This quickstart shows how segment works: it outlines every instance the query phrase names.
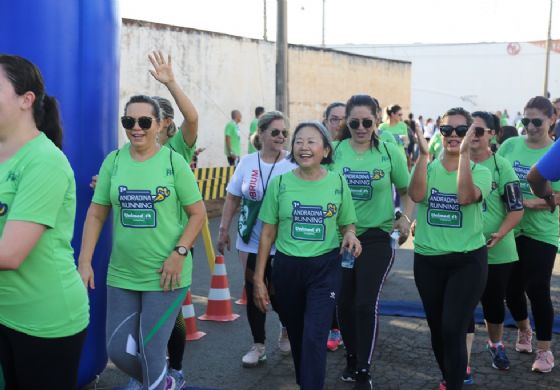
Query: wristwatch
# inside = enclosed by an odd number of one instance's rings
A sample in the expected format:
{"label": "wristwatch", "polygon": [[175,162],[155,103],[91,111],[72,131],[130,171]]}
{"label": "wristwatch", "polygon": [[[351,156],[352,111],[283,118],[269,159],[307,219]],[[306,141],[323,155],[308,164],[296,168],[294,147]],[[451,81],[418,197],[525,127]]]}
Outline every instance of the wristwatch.
{"label": "wristwatch", "polygon": [[546,195],[542,198],[546,201],[548,201],[552,199],[553,197],[554,199],[554,193],[551,193]]}
{"label": "wristwatch", "polygon": [[174,251],[178,253],[178,254],[182,256],[186,256],[188,253],[188,248],[184,246],[176,246],[174,249]]}

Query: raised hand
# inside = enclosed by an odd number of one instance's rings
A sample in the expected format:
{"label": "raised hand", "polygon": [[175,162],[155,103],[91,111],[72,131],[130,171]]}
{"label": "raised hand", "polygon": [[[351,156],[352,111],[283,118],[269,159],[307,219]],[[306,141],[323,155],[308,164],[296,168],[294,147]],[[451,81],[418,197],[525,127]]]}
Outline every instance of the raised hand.
{"label": "raised hand", "polygon": [[162,83],[166,85],[176,80],[172,69],[171,61],[171,57],[169,54],[166,61],[164,56],[161,51],[155,51],[148,56],[148,57],[154,68],[154,69],[149,70],[150,74],[157,80]]}

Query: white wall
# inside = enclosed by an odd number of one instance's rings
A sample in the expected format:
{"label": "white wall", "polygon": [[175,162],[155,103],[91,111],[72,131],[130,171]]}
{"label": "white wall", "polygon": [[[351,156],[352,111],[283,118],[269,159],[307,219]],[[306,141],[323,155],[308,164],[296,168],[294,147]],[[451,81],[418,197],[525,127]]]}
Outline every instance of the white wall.
{"label": "white wall", "polygon": [[[512,120],[518,111],[522,110],[528,99],[536,95],[542,95],[544,87],[544,71],[545,51],[542,47],[529,43],[520,43],[519,55],[510,55],[507,51],[508,43],[480,43],[476,44],[406,45],[338,45],[333,48],[359,54],[412,61],[412,111],[417,116],[422,114],[426,117],[436,117],[450,107],[462,106],[469,110],[484,110],[493,111],[507,109]],[[553,98],[560,96],[560,54],[552,50],[550,59],[549,90]]]}

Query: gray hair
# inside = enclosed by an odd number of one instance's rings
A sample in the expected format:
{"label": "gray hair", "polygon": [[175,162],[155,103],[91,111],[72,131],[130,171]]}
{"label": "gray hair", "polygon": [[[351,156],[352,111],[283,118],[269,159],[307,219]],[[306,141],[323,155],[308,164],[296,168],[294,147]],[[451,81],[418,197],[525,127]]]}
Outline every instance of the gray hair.
{"label": "gray hair", "polygon": [[315,128],[321,135],[323,142],[323,146],[329,149],[328,155],[321,161],[321,164],[329,164],[333,163],[333,149],[331,137],[330,133],[320,121],[314,120],[312,121],[306,121],[302,122],[298,125],[294,131],[292,138],[291,147],[292,152],[290,154],[289,158],[291,162],[296,162],[294,158],[293,153],[294,145],[297,134],[302,128],[309,127]]}

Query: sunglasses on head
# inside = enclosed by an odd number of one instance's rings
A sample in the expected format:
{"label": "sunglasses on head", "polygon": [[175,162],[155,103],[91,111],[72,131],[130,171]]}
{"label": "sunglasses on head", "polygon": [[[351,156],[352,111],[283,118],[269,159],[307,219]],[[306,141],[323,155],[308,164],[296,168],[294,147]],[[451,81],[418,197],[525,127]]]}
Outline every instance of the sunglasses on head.
{"label": "sunglasses on head", "polygon": [[122,116],[121,119],[121,123],[123,127],[127,130],[130,130],[134,128],[136,122],[138,122],[139,127],[143,130],[146,130],[152,127],[152,118],[147,116],[142,116],[137,119],[130,116]]}
{"label": "sunglasses on head", "polygon": [[539,127],[543,124],[543,120],[538,118],[531,119],[527,118],[522,118],[521,121],[524,127],[529,127],[527,126],[531,123],[533,123],[534,126],[538,128]]}
{"label": "sunglasses on head", "polygon": [[271,129],[271,136],[273,137],[277,137],[281,133],[284,138],[288,138],[289,133],[288,130]]}
{"label": "sunglasses on head", "polygon": [[[348,122],[348,126],[352,129],[355,130],[359,129],[360,125],[360,120],[358,119],[353,119]],[[362,126],[367,129],[367,128],[371,128],[373,124],[373,120],[369,119],[362,119],[361,122]]]}
{"label": "sunglasses on head", "polygon": [[456,134],[456,135],[461,138],[465,136],[467,132],[469,127],[465,125],[462,125],[455,127],[448,125],[444,125],[440,126],[440,131],[441,135],[445,137],[450,137],[452,134],[454,130]]}

